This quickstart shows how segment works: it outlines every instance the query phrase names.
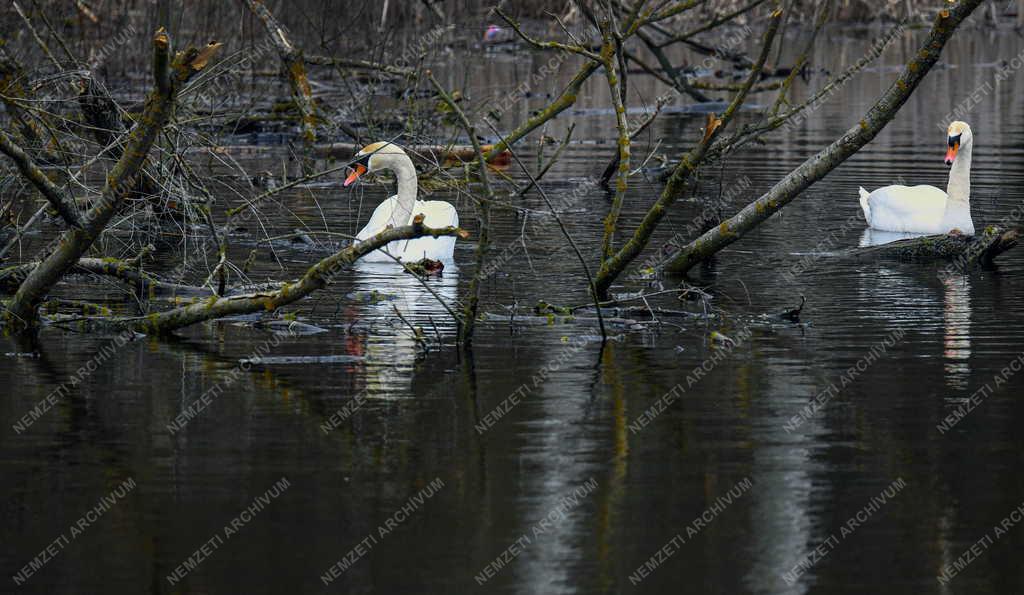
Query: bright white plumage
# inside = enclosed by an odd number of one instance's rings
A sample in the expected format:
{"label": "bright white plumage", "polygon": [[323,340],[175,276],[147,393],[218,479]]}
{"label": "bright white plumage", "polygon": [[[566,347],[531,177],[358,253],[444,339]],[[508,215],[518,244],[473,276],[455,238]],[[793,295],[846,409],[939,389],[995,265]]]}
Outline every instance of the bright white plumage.
{"label": "bright white plumage", "polygon": [[947,191],[927,185],[910,186],[896,185],[886,186],[869,193],[864,188],[860,187],[860,203],[867,223],[873,229],[891,232],[904,232],[924,234],[943,234],[956,231],[972,236],[975,232],[970,211],[970,169],[973,138],[969,126],[962,122],[953,122],[948,129],[948,149],[945,163],[952,166]]}
{"label": "bright white plumage", "polygon": [[946,217],[950,205],[947,193],[935,187],[924,185],[912,186],[892,185],[877,189],[870,193],[860,187],[860,201],[867,223],[874,229],[893,232],[905,232],[929,234],[945,234],[955,229],[972,236],[974,231],[968,204],[958,208],[954,205],[952,217]]}

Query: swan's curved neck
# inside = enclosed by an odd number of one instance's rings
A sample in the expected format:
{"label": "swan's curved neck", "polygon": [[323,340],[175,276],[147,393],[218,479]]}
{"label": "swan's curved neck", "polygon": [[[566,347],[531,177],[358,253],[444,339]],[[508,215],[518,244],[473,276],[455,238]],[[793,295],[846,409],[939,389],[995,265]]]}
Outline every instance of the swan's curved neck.
{"label": "swan's curved neck", "polygon": [[948,199],[963,202],[969,202],[970,196],[970,171],[972,155],[972,142],[962,145],[951,169],[947,189]]}
{"label": "swan's curved neck", "polygon": [[391,215],[390,224],[397,227],[411,224],[418,188],[415,168],[411,160],[407,155],[400,155],[389,155],[385,166],[395,172],[397,180],[397,203]]}

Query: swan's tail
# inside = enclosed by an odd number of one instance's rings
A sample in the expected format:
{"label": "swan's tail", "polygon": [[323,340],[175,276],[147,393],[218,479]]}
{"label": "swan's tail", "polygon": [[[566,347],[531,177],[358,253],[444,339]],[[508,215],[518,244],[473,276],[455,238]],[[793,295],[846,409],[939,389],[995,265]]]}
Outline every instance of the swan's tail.
{"label": "swan's tail", "polygon": [[869,194],[863,187],[859,187],[860,200],[860,204],[864,213],[865,218],[866,222],[870,225],[871,219],[871,212],[869,202],[868,200],[870,192]]}

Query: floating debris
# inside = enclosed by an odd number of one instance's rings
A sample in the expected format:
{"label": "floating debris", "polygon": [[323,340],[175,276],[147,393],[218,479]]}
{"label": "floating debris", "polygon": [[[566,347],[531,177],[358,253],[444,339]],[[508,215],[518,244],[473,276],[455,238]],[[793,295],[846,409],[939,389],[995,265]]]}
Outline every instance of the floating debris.
{"label": "floating debris", "polygon": [[442,261],[424,258],[420,260],[412,263],[405,263],[405,272],[416,275],[422,278],[433,276],[441,276],[444,269],[444,265]]}
{"label": "floating debris", "polygon": [[737,344],[735,340],[717,331],[711,331],[709,338],[713,343],[724,344],[731,346],[736,346]]}
{"label": "floating debris", "polygon": [[258,328],[264,328],[278,334],[305,335],[313,335],[329,332],[327,329],[314,325],[295,320],[270,320],[272,321],[261,322],[254,325]]}
{"label": "floating debris", "polygon": [[801,295],[800,298],[801,300],[799,306],[796,307],[777,314],[778,317],[782,319],[794,322],[799,322],[801,313],[806,301],[805,296]]}
{"label": "floating debris", "polygon": [[364,303],[373,304],[399,299],[399,294],[392,294],[375,290],[370,291],[358,291],[349,293],[345,297],[350,300]]}

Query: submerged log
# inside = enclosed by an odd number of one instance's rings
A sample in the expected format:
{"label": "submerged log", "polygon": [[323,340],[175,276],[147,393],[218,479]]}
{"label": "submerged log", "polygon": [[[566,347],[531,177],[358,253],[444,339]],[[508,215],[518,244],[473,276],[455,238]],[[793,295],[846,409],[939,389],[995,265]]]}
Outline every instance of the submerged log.
{"label": "submerged log", "polygon": [[[469,145],[407,145],[403,147],[411,155],[446,164],[465,162],[471,162],[476,159],[476,152],[473,146]],[[315,150],[318,157],[329,157],[339,159],[351,159],[363,146],[352,143],[317,144]],[[490,164],[509,164],[511,159],[508,150],[503,150],[487,159]],[[481,149],[486,153],[490,153],[496,145],[482,145]]]}
{"label": "submerged log", "polygon": [[891,258],[914,261],[951,260],[966,268],[975,265],[990,266],[996,257],[1017,245],[1021,233],[1021,229],[1006,229],[990,226],[979,235],[974,236],[956,235],[934,235],[900,240],[880,245],[852,249],[840,255],[858,258]]}

